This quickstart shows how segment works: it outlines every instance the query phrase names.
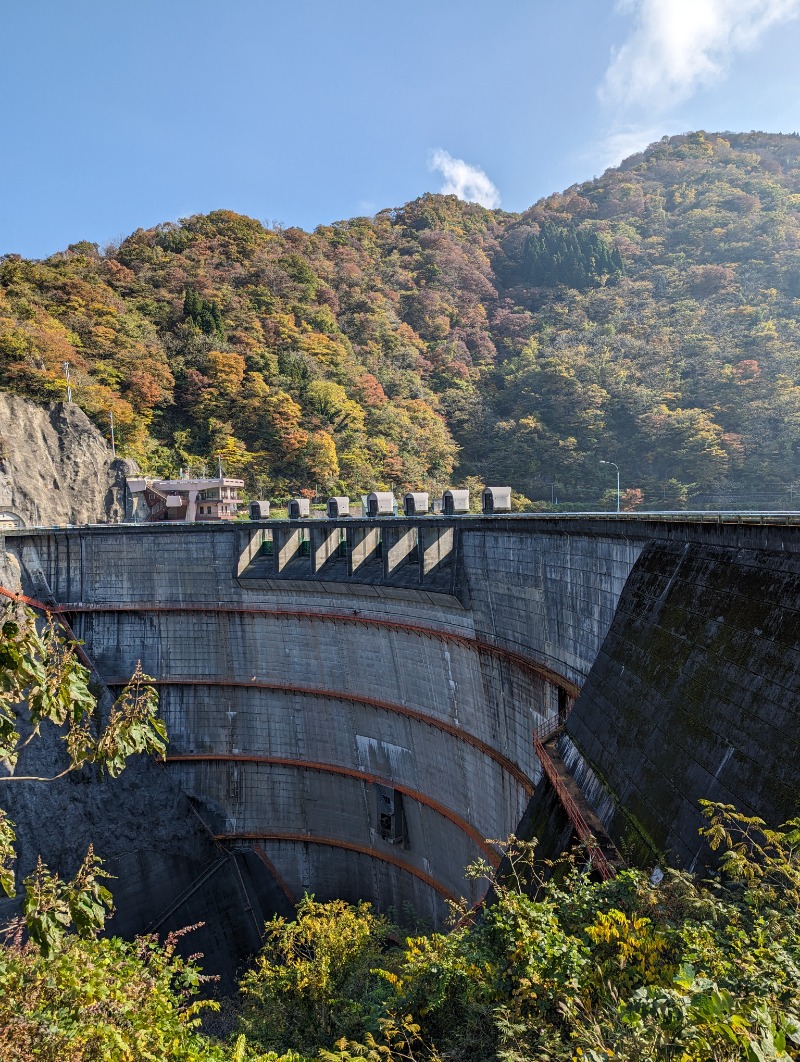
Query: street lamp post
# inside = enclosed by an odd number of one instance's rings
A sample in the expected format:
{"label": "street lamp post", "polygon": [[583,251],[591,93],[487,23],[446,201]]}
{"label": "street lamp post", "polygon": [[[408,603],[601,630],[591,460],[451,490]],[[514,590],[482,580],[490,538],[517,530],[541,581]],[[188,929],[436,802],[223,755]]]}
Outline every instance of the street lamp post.
{"label": "street lamp post", "polygon": [[618,514],[620,511],[620,473],[618,465],[612,461],[600,460],[598,464],[605,465],[611,465],[616,468],[617,484],[616,494],[617,498],[617,505],[616,510]]}

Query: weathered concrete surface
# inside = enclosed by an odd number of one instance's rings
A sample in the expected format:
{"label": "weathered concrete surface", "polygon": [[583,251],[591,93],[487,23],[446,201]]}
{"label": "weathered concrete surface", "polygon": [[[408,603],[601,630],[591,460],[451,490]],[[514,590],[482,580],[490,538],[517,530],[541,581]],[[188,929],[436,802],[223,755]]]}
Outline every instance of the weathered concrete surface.
{"label": "weathered concrete surface", "polygon": [[[492,590],[481,590],[480,551],[466,591],[488,601],[487,614],[465,609],[456,597],[434,590],[361,585],[374,596],[353,596],[353,586],[295,578],[264,587],[239,577],[244,546],[241,528],[146,528],[91,528],[12,539],[38,591],[69,610],[70,621],[107,682],[122,682],[138,661],[160,682],[162,708],[171,736],[169,776],[191,800],[210,831],[230,847],[259,843],[292,895],[311,889],[319,896],[368,896],[384,908],[411,905],[434,924],[441,922],[447,897],[481,898],[478,886],[464,877],[464,866],[486,851],[482,838],[502,837],[517,827],[539,774],[530,736],[558,713],[556,677],[529,651],[544,644],[538,631],[525,630],[520,613],[505,608],[521,575],[512,565],[491,572]],[[406,840],[398,844],[380,837],[376,785],[402,793]],[[457,529],[435,524],[426,541],[439,543],[438,562],[455,557]],[[188,874],[171,870],[160,877],[168,906],[170,874],[174,893],[186,890]],[[548,605],[550,622],[563,627],[556,600]],[[557,599],[575,609],[578,600],[559,589]],[[115,842],[106,830],[103,841],[112,852]]]}
{"label": "weathered concrete surface", "polygon": [[[485,850],[482,840],[516,831],[539,775],[531,734],[554,723],[570,698],[584,688],[559,749],[604,824],[633,851],[645,836],[689,864],[698,802],[715,775],[719,794],[746,790],[753,808],[782,810],[797,762],[778,763],[798,706],[782,698],[794,665],[788,656],[780,679],[774,677],[788,611],[797,608],[798,529],[710,526],[653,521],[500,517],[445,520],[432,517],[387,522],[379,550],[369,521],[291,525],[89,528],[7,537],[23,564],[26,587],[64,608],[107,682],[124,681],[139,659],[158,682],[171,740],[172,763],[160,775],[189,799],[206,829],[199,850],[214,837],[223,854],[236,851],[245,886],[230,890],[234,866],[201,856],[180,870],[167,844],[162,865],[145,857],[146,868],[133,873],[131,895],[151,881],[160,910],[180,902],[184,921],[194,920],[195,907],[209,904],[243,948],[256,911],[311,889],[319,897],[369,897],[385,908],[410,904],[436,925],[448,896],[478,897],[462,866]],[[400,836],[382,835],[378,787],[401,796],[406,827]],[[119,848],[112,819],[98,834],[113,858],[140,865],[140,841]],[[321,542],[336,541],[337,526],[356,549],[320,556]],[[296,532],[310,540],[283,564],[280,555]],[[750,625],[750,599],[771,603]],[[673,767],[682,755],[693,761],[682,774]],[[426,567],[424,557],[438,543],[438,559]],[[272,555],[260,549],[266,537],[274,539]],[[177,847],[190,852],[191,830]]]}
{"label": "weathered concrete surface", "polygon": [[523,652],[579,687],[585,680],[613,618],[615,608],[628,575],[645,541],[642,537],[609,534],[601,528],[589,535],[549,520],[548,524],[525,525],[518,521],[485,521],[462,535],[463,575],[468,587],[470,608],[477,630],[494,643]]}
{"label": "weathered concrete surface", "polygon": [[559,749],[593,807],[617,843],[639,862],[665,857],[671,862],[693,869],[705,851],[697,834],[702,822],[698,801],[702,798],[730,803],[775,825],[798,813],[798,789],[800,694],[796,675],[800,650],[800,557],[795,553],[654,542],[645,548],[622,594],[614,622],[567,724]]}
{"label": "weathered concrete surface", "polygon": [[26,525],[59,525],[123,519],[125,509],[125,475],[133,466],[123,461],[113,461],[110,446],[78,405],[57,403],[46,409],[17,396],[0,392],[0,512],[13,512]]}

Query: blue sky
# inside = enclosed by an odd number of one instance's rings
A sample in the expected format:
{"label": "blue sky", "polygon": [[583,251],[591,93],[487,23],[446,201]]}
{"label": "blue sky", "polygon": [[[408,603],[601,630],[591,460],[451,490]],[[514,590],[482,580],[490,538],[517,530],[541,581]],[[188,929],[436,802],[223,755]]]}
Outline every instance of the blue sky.
{"label": "blue sky", "polygon": [[517,212],[542,196],[593,176],[662,135],[698,128],[787,132],[800,130],[800,0],[498,0],[494,5],[468,0],[142,0],[127,4],[96,0],[28,0],[5,7],[0,72],[3,113],[0,165],[0,252],[43,257],[83,238],[105,245],[139,228],[222,207],[304,228],[401,204],[427,191],[448,190]]}

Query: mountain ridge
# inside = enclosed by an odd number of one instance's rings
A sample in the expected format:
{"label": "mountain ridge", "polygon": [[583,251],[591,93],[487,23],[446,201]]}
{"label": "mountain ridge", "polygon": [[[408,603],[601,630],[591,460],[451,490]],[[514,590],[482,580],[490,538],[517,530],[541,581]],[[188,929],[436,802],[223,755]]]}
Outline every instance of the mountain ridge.
{"label": "mountain ridge", "polygon": [[429,193],[404,206],[314,229],[274,228],[225,210],[137,231],[104,253],[83,242],[38,263],[10,255],[0,261],[0,387],[45,404],[64,395],[63,361],[69,362],[77,400],[104,431],[112,412],[122,451],[155,473],[222,460],[230,474],[244,475],[251,493],[279,495],[301,490],[353,494],[373,488],[439,488],[469,478],[508,483],[544,507],[557,497],[583,505],[607,504],[614,484],[600,460],[619,464],[626,506],[675,507],[729,498],[747,506],[793,500],[800,432],[800,138],[795,135],[694,133],[663,139],[597,178],[550,195],[518,215]]}

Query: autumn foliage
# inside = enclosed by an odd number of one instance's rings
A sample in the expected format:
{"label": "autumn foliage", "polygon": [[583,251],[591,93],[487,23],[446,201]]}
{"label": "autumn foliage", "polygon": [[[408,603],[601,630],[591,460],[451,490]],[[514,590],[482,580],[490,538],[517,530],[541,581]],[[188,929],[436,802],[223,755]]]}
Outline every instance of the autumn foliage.
{"label": "autumn foliage", "polygon": [[615,461],[637,507],[792,501],[800,434],[800,280],[800,139],[793,135],[695,133],[664,139],[597,179],[543,199],[519,216],[428,194],[403,207],[306,231],[272,226],[223,210],[136,232],[104,253],[84,241],[40,263],[11,255],[0,261],[0,379],[2,386],[44,403],[65,396],[64,362],[69,363],[77,399],[104,431],[113,412],[119,445],[149,471],[168,474],[182,465],[226,463],[226,469],[272,495],[305,489],[354,494],[374,488],[438,488],[470,477],[511,486],[533,500],[599,504],[613,485],[598,461]]}

